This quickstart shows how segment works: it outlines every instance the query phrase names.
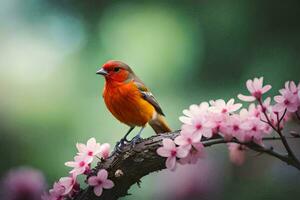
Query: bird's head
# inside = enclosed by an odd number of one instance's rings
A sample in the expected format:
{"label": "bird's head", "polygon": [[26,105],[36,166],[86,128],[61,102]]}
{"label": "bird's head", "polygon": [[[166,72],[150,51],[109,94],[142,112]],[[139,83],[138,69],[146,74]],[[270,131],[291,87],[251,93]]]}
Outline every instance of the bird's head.
{"label": "bird's head", "polygon": [[120,61],[111,60],[107,62],[95,73],[101,75],[102,75],[105,77],[106,81],[113,81],[120,82],[124,82],[131,79],[134,74],[130,67],[126,64]]}

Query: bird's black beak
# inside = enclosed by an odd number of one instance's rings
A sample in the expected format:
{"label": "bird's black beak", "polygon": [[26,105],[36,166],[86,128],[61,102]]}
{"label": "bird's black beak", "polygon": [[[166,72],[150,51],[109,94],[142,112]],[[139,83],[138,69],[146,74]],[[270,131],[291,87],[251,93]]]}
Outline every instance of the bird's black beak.
{"label": "bird's black beak", "polygon": [[109,73],[108,72],[102,68],[101,68],[95,73],[97,74],[105,76]]}

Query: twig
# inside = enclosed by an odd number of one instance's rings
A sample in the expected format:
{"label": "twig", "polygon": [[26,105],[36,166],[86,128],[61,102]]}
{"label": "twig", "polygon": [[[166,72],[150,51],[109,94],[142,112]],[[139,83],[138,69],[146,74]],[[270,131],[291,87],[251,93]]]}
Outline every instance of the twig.
{"label": "twig", "polygon": [[279,124],[280,124],[282,120],[283,120],[285,115],[287,111],[287,109],[285,109],[284,112],[281,117],[278,123]]}
{"label": "twig", "polygon": [[[273,130],[277,132],[280,137],[285,148],[288,154],[288,158],[289,157],[298,165],[300,165],[300,163],[296,156],[295,156],[288,143],[286,139],[281,130],[280,125],[280,124],[284,117],[287,111],[287,109],[286,108],[282,116],[279,119],[279,115],[280,114],[276,113],[277,121],[277,129],[270,120],[266,112],[266,109],[262,109],[262,112],[266,118],[266,119],[268,123],[272,128]],[[258,99],[258,101],[262,108],[264,107],[264,106],[261,99]]]}

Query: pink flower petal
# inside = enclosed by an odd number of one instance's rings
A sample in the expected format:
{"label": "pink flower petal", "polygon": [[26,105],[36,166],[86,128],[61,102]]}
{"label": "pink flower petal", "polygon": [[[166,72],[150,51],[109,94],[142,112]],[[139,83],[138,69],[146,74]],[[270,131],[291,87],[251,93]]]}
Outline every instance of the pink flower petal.
{"label": "pink flower petal", "polygon": [[263,81],[264,77],[260,77],[258,80],[258,88],[262,88],[263,85]]}
{"label": "pink flower petal", "polygon": [[187,124],[191,124],[191,118],[185,116],[181,116],[180,118],[179,116],[179,120],[183,123]]}
{"label": "pink flower petal", "polygon": [[196,130],[195,129],[193,125],[183,124],[181,127],[182,132],[181,130],[181,132],[192,133]]}
{"label": "pink flower petal", "polygon": [[108,189],[112,189],[110,188],[114,187],[114,183],[110,180],[105,180],[102,185],[104,187],[102,188]]}
{"label": "pink flower petal", "polygon": [[271,85],[268,85],[264,86],[261,90],[261,91],[263,94],[267,92],[272,88]]}
{"label": "pink flower petal", "polygon": [[100,197],[103,191],[103,188],[100,186],[96,186],[96,188],[95,186],[93,190],[95,195],[99,197],[99,195]]}
{"label": "pink flower petal", "polygon": [[77,163],[73,161],[68,161],[70,162],[65,162],[65,166],[72,167],[76,167],[77,165]]}
{"label": "pink flower petal", "polygon": [[276,112],[280,112],[284,111],[285,107],[281,104],[275,104],[273,107],[273,111]]}
{"label": "pink flower petal", "polygon": [[251,102],[256,100],[256,98],[252,96],[247,96],[240,94],[239,93],[238,98],[241,100],[247,102]]}
{"label": "pink flower petal", "polygon": [[57,197],[62,196],[65,191],[65,187],[60,184],[59,182],[55,182],[53,185],[53,188],[49,190],[49,194],[53,197]]}
{"label": "pink flower petal", "polygon": [[59,183],[65,188],[65,190],[63,194],[64,195],[66,195],[70,193],[73,188],[75,181],[72,177],[63,177],[59,179]]}
{"label": "pink flower petal", "polygon": [[176,166],[176,157],[169,157],[166,159],[166,163],[165,163],[167,168],[172,171],[174,171]]}
{"label": "pink flower petal", "polygon": [[212,136],[212,129],[204,129],[202,132],[203,136],[205,136],[207,138],[211,138]]}
{"label": "pink flower petal", "polygon": [[271,98],[269,97],[267,97],[264,102],[264,104],[266,107],[270,106]]}
{"label": "pink flower petal", "polygon": [[69,174],[74,174],[72,175],[77,176],[83,174],[86,170],[86,168],[75,168],[69,172],[71,173]]}
{"label": "pink flower petal", "polygon": [[291,81],[290,84],[290,90],[293,91],[297,91],[297,87],[294,81]]}
{"label": "pink flower petal", "polygon": [[258,78],[254,78],[252,86],[253,86],[255,92],[256,91],[258,90],[261,89],[262,83],[260,79],[262,78],[262,76],[259,80]]}
{"label": "pink flower petal", "polygon": [[88,178],[88,183],[90,186],[94,186],[98,185],[98,177],[97,176],[93,176]]}
{"label": "pink flower petal", "polygon": [[101,145],[100,150],[100,156],[105,159],[107,159],[109,157],[110,151],[110,144],[106,143],[105,143]]}
{"label": "pink flower petal", "polygon": [[97,174],[98,179],[102,180],[106,180],[108,176],[108,172],[104,169],[103,169],[99,170],[99,172]]}
{"label": "pink flower petal", "polygon": [[253,86],[253,81],[249,79],[248,81],[247,79],[246,86],[247,88],[250,93],[254,92],[255,90],[255,88]]}
{"label": "pink flower petal", "polygon": [[176,137],[174,141],[175,143],[175,144],[179,145],[183,145],[187,144],[187,142],[184,136],[180,135]]}
{"label": "pink flower petal", "polygon": [[298,109],[298,105],[297,104],[293,104],[288,107],[287,108],[288,111],[294,113],[292,112],[296,112]]}
{"label": "pink flower petal", "polygon": [[162,143],[163,143],[164,148],[169,149],[170,149],[170,150],[175,148],[176,147],[174,142],[172,142],[174,141],[168,138],[164,138],[166,139],[163,139]]}
{"label": "pink flower petal", "polygon": [[77,143],[76,146],[77,149],[80,153],[85,151],[86,150],[86,146],[85,145],[81,143]]}
{"label": "pink flower petal", "polygon": [[179,158],[182,158],[187,156],[189,151],[187,148],[181,147],[177,147],[177,152],[176,156]]}
{"label": "pink flower petal", "polygon": [[93,148],[96,144],[96,139],[93,137],[91,138],[87,141],[87,147],[89,147]]}
{"label": "pink flower petal", "polygon": [[245,122],[239,125],[241,126],[238,126],[242,129],[247,131],[251,129],[252,125],[251,127],[251,122],[247,121]]}
{"label": "pink flower petal", "polygon": [[201,140],[202,136],[202,134],[197,133],[193,133],[192,135],[192,139],[194,143],[197,142],[199,142]]}
{"label": "pink flower petal", "polygon": [[157,154],[163,157],[167,157],[171,156],[171,154],[170,150],[166,149],[163,147],[159,147],[156,152],[157,152]]}
{"label": "pink flower petal", "polygon": [[240,147],[241,145],[234,143],[228,143],[229,153],[230,158],[231,162],[232,162],[237,165],[239,166],[243,164],[245,161],[245,151],[240,149]]}
{"label": "pink flower petal", "polygon": [[204,146],[200,141],[199,143],[193,144],[193,147],[198,151],[204,151]]}
{"label": "pink flower petal", "polygon": [[234,103],[234,99],[232,97],[227,103],[227,105],[233,105]]}
{"label": "pink flower petal", "polygon": [[192,115],[190,111],[191,110],[185,109],[183,110],[183,114],[189,117],[193,116]]}
{"label": "pink flower petal", "polygon": [[283,96],[278,95],[274,97],[275,102],[279,103],[283,103],[284,99]]}
{"label": "pink flower petal", "polygon": [[239,103],[232,105],[232,106],[230,110],[230,112],[234,112],[238,110],[242,107],[242,104],[240,103]]}

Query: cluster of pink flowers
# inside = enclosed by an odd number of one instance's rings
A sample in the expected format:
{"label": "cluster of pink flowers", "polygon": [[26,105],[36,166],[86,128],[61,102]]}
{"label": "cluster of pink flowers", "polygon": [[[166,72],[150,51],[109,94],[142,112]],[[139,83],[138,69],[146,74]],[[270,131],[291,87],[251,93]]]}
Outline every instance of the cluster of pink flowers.
{"label": "cluster of pink flowers", "polygon": [[[66,162],[65,165],[72,168],[69,176],[60,178],[59,181],[55,182],[52,189],[49,190],[49,194],[43,195],[42,200],[61,200],[65,199],[69,197],[73,197],[80,189],[80,185],[77,181],[77,177],[82,174],[89,175],[91,171],[91,165],[96,156],[98,159],[107,159],[109,155],[110,151],[110,145],[107,143],[100,145],[100,143],[97,143],[95,138],[90,138],[87,142],[87,144],[77,143],[76,145],[78,152],[73,161]],[[90,176],[87,181],[90,186],[94,187],[94,191],[95,195],[100,196],[102,193],[102,189],[111,189],[114,185],[111,180],[107,179],[108,175],[106,169],[101,169],[96,176]]]}
{"label": "cluster of pink flowers", "polygon": [[[243,143],[248,142],[254,142],[259,145],[263,145],[262,138],[269,134],[277,127],[283,128],[283,123],[288,120],[291,115],[295,113],[299,116],[300,104],[300,82],[297,87],[293,81],[287,81],[284,88],[279,91],[281,95],[273,97],[276,103],[272,106],[270,97],[263,99],[263,95],[271,89],[271,85],[263,85],[263,77],[259,78],[255,78],[246,82],[246,86],[251,95],[247,96],[239,93],[238,98],[243,101],[248,102],[257,102],[249,104],[248,108],[242,108],[242,103],[235,103],[234,99],[230,99],[227,103],[223,99],[213,100],[207,102],[203,102],[199,105],[192,104],[188,109],[183,111],[184,116],[179,118],[183,123],[179,137],[175,138],[174,142],[170,139],[163,139],[163,146],[157,149],[157,153],[163,157],[167,157],[166,162],[166,167],[171,170],[175,169],[177,160],[180,164],[195,163],[203,154],[203,146],[201,142],[202,137],[207,139],[217,135],[222,136],[226,141],[230,142],[234,138]],[[239,165],[245,160],[240,157],[244,155],[241,151],[245,149],[243,146],[229,143],[230,159]]]}
{"label": "cluster of pink flowers", "polygon": [[274,110],[278,112],[283,112],[286,108],[287,110],[287,111],[292,113],[297,111],[299,109],[300,101],[300,82],[297,87],[296,84],[292,81],[287,81],[285,84],[285,88],[284,88],[280,90],[279,91],[281,95],[275,96],[274,99],[276,103],[275,107],[274,105]]}

